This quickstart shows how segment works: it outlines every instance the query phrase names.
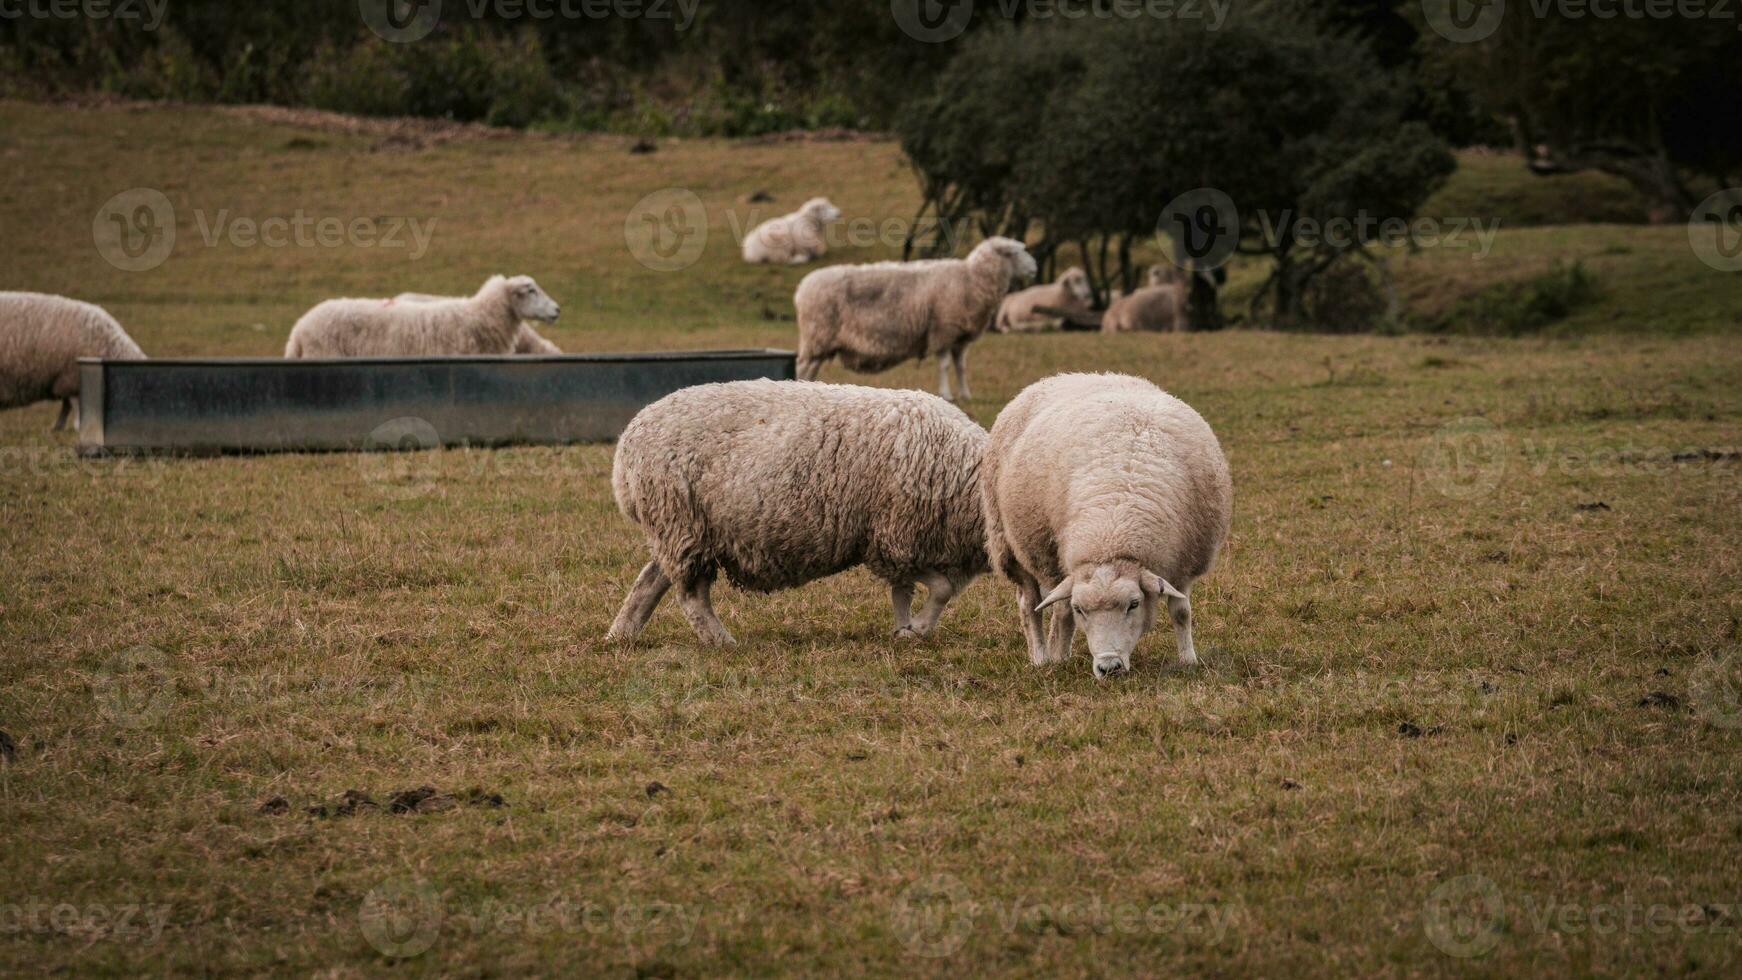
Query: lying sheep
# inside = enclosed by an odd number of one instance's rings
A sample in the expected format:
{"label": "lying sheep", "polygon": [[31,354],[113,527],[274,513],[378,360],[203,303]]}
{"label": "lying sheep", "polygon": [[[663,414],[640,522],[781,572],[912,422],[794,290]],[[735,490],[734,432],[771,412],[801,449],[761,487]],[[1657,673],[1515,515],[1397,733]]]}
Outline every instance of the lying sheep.
{"label": "lying sheep", "polygon": [[827,252],[825,229],[829,224],[841,219],[843,213],[826,198],[814,198],[794,213],[765,222],[749,232],[743,243],[743,255],[746,262],[756,264],[802,265],[818,259]]}
{"label": "lying sheep", "polygon": [[952,401],[949,373],[953,363],[960,397],[971,398],[965,372],[967,347],[989,328],[1014,279],[1035,276],[1038,267],[1021,242],[996,236],[980,244],[966,259],[833,267],[812,273],[803,280],[795,297],[800,335],[798,373],[802,380],[815,380],[825,362],[836,357],[850,370],[863,373],[883,372],[911,359],[938,358],[941,396]]}
{"label": "lying sheep", "polygon": [[[541,336],[530,324],[522,321],[516,336],[512,354],[522,356],[559,356],[564,353],[558,346]],[[421,304],[464,301],[464,297],[451,297],[413,293],[402,293],[394,298],[393,303]]]}
{"label": "lying sheep", "polygon": [[146,356],[112,316],[96,305],[61,297],[34,293],[0,292],[0,409],[17,408],[43,401],[61,400],[63,406],[53,431],[63,431],[76,409],[79,413],[74,426],[82,425],[79,359],[143,360]]}
{"label": "lying sheep", "polygon": [[[897,638],[928,636],[952,597],[988,569],[977,481],[986,432],[959,410],[923,393],[797,382],[751,381],[695,387],[679,392],[643,411],[632,421],[618,445],[612,482],[621,512],[645,530],[651,555],[610,630],[609,639],[623,642],[640,634],[664,594],[676,584],[684,614],[705,644],[735,643],[712,609],[709,589],[720,571],[739,588],[765,592],[789,589],[863,565],[890,584]],[[916,620],[910,612],[916,582],[927,587],[927,602]]]}
{"label": "lying sheep", "polygon": [[[1214,433],[1196,411],[1143,379],[1119,375],[1063,375],[1032,385],[1006,408],[993,428],[983,467],[983,497],[991,565],[1017,585],[1022,626],[1032,662],[1039,664],[1068,660],[1078,624],[1086,631],[1097,679],[1126,673],[1139,638],[1154,625],[1159,601],[1165,599],[1177,636],[1180,664],[1196,665],[1190,594],[1194,583],[1211,570],[1231,528],[1232,484],[1227,463]],[[1068,602],[1053,617],[1050,644],[1042,631],[1041,611]]]}
{"label": "lying sheep", "polygon": [[1170,332],[1184,329],[1186,292],[1182,275],[1172,266],[1157,265],[1151,268],[1148,275],[1148,285],[1129,294],[1115,298],[1103,316],[1103,333],[1150,332]]}
{"label": "lying sheep", "polygon": [[1071,267],[1053,284],[1038,286],[1012,294],[1005,299],[998,314],[996,329],[1001,333],[1057,330],[1062,325],[1059,316],[1039,312],[1040,308],[1074,314],[1086,319],[1093,318],[1094,292],[1087,274],[1081,267]]}
{"label": "lying sheep", "polygon": [[305,315],[293,329],[286,351],[286,358],[332,358],[507,355],[514,351],[523,319],[551,324],[560,316],[560,308],[530,277],[506,278],[492,277],[472,299],[400,304],[391,300],[335,300],[322,303]]}

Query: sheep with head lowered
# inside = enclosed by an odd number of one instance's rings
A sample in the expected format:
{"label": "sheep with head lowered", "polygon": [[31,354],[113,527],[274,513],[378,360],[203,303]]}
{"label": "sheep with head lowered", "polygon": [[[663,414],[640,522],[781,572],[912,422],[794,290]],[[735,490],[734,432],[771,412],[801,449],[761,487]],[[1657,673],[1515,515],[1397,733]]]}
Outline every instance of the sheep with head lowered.
{"label": "sheep with head lowered", "polygon": [[1087,273],[1080,267],[1071,267],[1055,283],[1033,287],[1009,295],[1001,305],[995,328],[1001,333],[1022,332],[1038,332],[1058,329],[1061,325],[1060,317],[1049,313],[1038,312],[1041,308],[1075,314],[1085,319],[1093,317],[1094,292]]}
{"label": "sheep with head lowered", "polygon": [[43,401],[62,401],[62,409],[53,430],[63,431],[76,408],[80,414],[74,425],[82,424],[79,359],[143,360],[146,356],[112,316],[96,305],[58,296],[19,292],[0,292],[0,409],[17,408]]}
{"label": "sheep with head lowered", "polygon": [[814,198],[794,213],[767,221],[756,227],[745,237],[742,247],[744,261],[753,264],[803,265],[816,260],[827,253],[826,227],[842,218],[842,211],[825,198]]}
{"label": "sheep with head lowered", "polygon": [[[1137,642],[1153,625],[1164,603],[1174,626],[1181,665],[1195,665],[1191,594],[1194,583],[1210,572],[1231,529],[1233,489],[1228,465],[1214,432],[1195,410],[1147,381],[1126,375],[1057,375],[1025,390],[1002,413],[993,427],[981,474],[989,555],[993,568],[1016,585],[1023,632],[1034,664],[1059,663],[1069,658],[1078,625],[1086,633],[1097,679],[1128,673]],[[1041,612],[1056,606],[1050,639],[1043,630]]]}
{"label": "sheep with head lowered", "polygon": [[942,260],[833,267],[812,273],[801,282],[795,297],[799,334],[798,374],[802,380],[815,380],[825,362],[836,358],[850,370],[862,373],[880,373],[912,359],[938,358],[941,397],[953,401],[949,373],[953,364],[959,396],[971,399],[966,377],[966,349],[989,329],[1014,280],[1034,277],[1038,267],[1022,242],[996,236],[983,242],[964,260]]}
{"label": "sheep with head lowered", "polygon": [[[928,394],[803,382],[749,381],[700,386],[681,391],[642,411],[619,441],[612,478],[621,513],[645,531],[652,559],[640,573],[608,635],[615,642],[639,636],[663,596],[676,586],[683,612],[704,644],[729,645],[735,642],[712,608],[710,588],[720,573],[739,588],[764,592],[791,589],[862,565],[890,584],[898,639],[929,636],[952,597],[988,569],[977,478],[987,432],[959,410]],[[926,586],[926,603],[916,618],[910,610],[916,584]]]}
{"label": "sheep with head lowered", "polygon": [[[559,356],[564,353],[558,346],[540,335],[532,325],[523,321],[516,336],[514,347],[511,353],[518,356]],[[464,297],[453,297],[414,293],[402,293],[394,298],[393,302],[398,303],[420,304],[464,301]]]}
{"label": "sheep with head lowered", "polygon": [[496,275],[470,299],[419,303],[400,303],[390,300],[341,299],[322,303],[306,314],[294,327],[285,353],[289,359],[506,355],[514,352],[522,321],[556,322],[561,308],[529,277],[508,278]]}

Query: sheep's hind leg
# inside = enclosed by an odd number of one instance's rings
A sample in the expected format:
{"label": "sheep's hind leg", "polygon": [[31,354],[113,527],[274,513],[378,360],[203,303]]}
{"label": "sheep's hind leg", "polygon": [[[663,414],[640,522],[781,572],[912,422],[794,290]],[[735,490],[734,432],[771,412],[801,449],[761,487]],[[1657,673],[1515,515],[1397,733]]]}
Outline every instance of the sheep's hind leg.
{"label": "sheep's hind leg", "polygon": [[1021,624],[1031,663],[1037,666],[1045,666],[1050,660],[1047,644],[1045,622],[1042,613],[1035,610],[1045,598],[1038,583],[1024,571],[1019,570],[1012,576],[1018,583],[1018,605]]}
{"label": "sheep's hind leg", "polygon": [[929,636],[936,628],[945,609],[958,590],[956,584],[947,577],[938,573],[932,573],[921,579],[928,592],[926,602],[920,613],[917,621],[912,628],[914,633],[921,637]]}
{"label": "sheep's hind leg", "polygon": [[1179,665],[1183,667],[1193,667],[1199,664],[1193,637],[1193,612],[1188,587],[1185,591],[1187,598],[1168,597],[1169,612],[1174,624],[1179,652]]}
{"label": "sheep's hind leg", "polygon": [[60,413],[58,419],[53,428],[53,432],[60,432],[66,429],[69,417],[73,414],[73,398],[63,399]]}
{"label": "sheep's hind leg", "polygon": [[809,382],[813,382],[817,380],[824,362],[822,358],[807,357],[801,355],[797,363],[796,374],[797,380]]}
{"label": "sheep's hind leg", "polygon": [[643,631],[657,606],[671,587],[672,583],[656,560],[645,566],[629,593],[607,636],[607,642],[626,642],[633,639]]}
{"label": "sheep's hind leg", "polygon": [[953,350],[951,355],[956,379],[956,385],[959,396],[962,401],[971,401],[973,396],[970,391],[966,375],[967,348],[963,346]]}
{"label": "sheep's hind leg", "polygon": [[680,587],[680,602],[687,619],[704,644],[715,646],[736,646],[736,640],[718,618],[711,604],[711,589],[713,582],[713,573],[710,569],[706,574],[692,575],[689,581]]}
{"label": "sheep's hind leg", "polygon": [[899,640],[919,639],[919,634],[913,629],[911,607],[914,594],[914,587],[912,583],[891,584],[891,597],[895,623],[894,637]]}

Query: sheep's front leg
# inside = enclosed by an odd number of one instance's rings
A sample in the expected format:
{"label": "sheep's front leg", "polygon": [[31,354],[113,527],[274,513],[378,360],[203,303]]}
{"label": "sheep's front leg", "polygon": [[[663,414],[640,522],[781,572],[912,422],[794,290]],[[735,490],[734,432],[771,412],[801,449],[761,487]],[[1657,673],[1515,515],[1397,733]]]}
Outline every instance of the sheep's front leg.
{"label": "sheep's front leg", "polygon": [[58,419],[53,428],[53,432],[60,432],[65,430],[67,425],[68,420],[73,411],[73,398],[63,399],[60,413]]}
{"label": "sheep's front leg", "polygon": [[947,351],[938,355],[939,378],[939,394],[945,401],[954,402],[955,398],[952,392],[950,381],[951,354]]}
{"label": "sheep's front leg", "polygon": [[1018,605],[1021,625],[1031,661],[1036,667],[1045,665],[1049,662],[1044,617],[1037,609],[1043,599],[1043,594],[1037,581],[1025,573],[1021,573],[1018,579]]}
{"label": "sheep's front leg", "polygon": [[1051,625],[1050,655],[1052,663],[1064,663],[1069,661],[1073,649],[1076,627],[1074,615],[1071,609],[1062,605],[1054,607]]}
{"label": "sheep's front leg", "polygon": [[1183,667],[1191,667],[1199,665],[1199,659],[1196,653],[1193,636],[1193,612],[1188,587],[1184,591],[1187,597],[1181,598],[1168,597],[1169,612],[1174,624],[1179,653],[1179,664]]}
{"label": "sheep's front leg", "polygon": [[928,591],[927,599],[913,628],[914,632],[921,637],[928,636],[934,631],[945,609],[958,591],[956,584],[942,574],[932,573],[922,580]]}
{"label": "sheep's front leg", "polygon": [[718,618],[711,604],[712,574],[696,577],[680,589],[680,602],[687,619],[702,641],[706,644],[714,646],[735,646],[737,641]]}
{"label": "sheep's front leg", "polygon": [[629,593],[607,636],[607,642],[626,642],[633,639],[642,632],[658,604],[673,585],[656,561],[645,566]]}
{"label": "sheep's front leg", "polygon": [[824,362],[821,358],[800,356],[796,370],[797,380],[809,382],[814,382],[818,377]]}
{"label": "sheep's front leg", "polygon": [[963,346],[952,351],[952,358],[956,379],[957,392],[963,401],[970,401],[972,397],[966,376],[967,347]]}
{"label": "sheep's front leg", "polygon": [[914,594],[913,583],[891,585],[891,596],[895,622],[895,638],[903,640],[918,639],[920,635],[912,629],[911,607]]}

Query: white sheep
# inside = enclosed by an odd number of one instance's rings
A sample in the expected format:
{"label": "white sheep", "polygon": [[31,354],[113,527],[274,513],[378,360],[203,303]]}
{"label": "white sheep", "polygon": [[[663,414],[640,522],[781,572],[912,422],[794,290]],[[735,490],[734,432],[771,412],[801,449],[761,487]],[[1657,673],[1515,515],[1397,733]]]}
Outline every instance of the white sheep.
{"label": "white sheep", "polygon": [[[728,645],[735,642],[713,611],[709,589],[720,572],[739,588],[767,592],[793,588],[863,565],[890,584],[897,638],[912,639],[931,634],[950,599],[988,569],[977,482],[986,431],[957,409],[928,394],[803,382],[749,381],[687,388],[642,411],[628,426],[617,449],[612,481],[620,511],[645,531],[652,558],[635,583],[608,635],[615,642],[638,636],[664,594],[676,584],[684,614],[705,644]],[[928,600],[916,619],[910,613],[916,584],[925,585]]]}
{"label": "white sheep", "polygon": [[61,400],[63,406],[53,430],[63,431],[76,408],[79,413],[74,426],[82,425],[79,359],[143,360],[146,356],[112,316],[96,305],[61,297],[35,293],[0,292],[0,409],[21,407],[43,401]]}
{"label": "white sheep", "polygon": [[1033,287],[1010,295],[1002,302],[995,327],[1000,332],[1035,332],[1059,329],[1061,325],[1060,317],[1038,311],[1042,308],[1074,314],[1085,319],[1093,317],[1094,293],[1087,273],[1081,267],[1071,267],[1055,283]]}
{"label": "white sheep", "polygon": [[966,377],[966,349],[990,327],[1014,279],[1034,277],[1038,267],[1021,242],[994,236],[979,245],[966,260],[945,260],[832,267],[809,274],[800,285],[795,296],[799,334],[798,374],[801,380],[815,380],[825,362],[836,357],[850,370],[867,374],[885,371],[911,359],[938,358],[941,397],[953,401],[949,373],[953,364],[960,397],[971,398]]}
{"label": "white sheep", "polygon": [[[540,335],[532,325],[523,321],[516,336],[512,354],[523,356],[559,356],[564,353],[558,346]],[[393,298],[395,303],[416,303],[420,304],[464,301],[465,297],[453,297],[414,293],[403,293]]]}
{"label": "white sheep", "polygon": [[1146,287],[1114,298],[1102,320],[1102,331],[1108,333],[1145,332],[1169,332],[1184,329],[1186,292],[1184,275],[1170,265],[1157,265],[1150,269]]}
{"label": "white sheep", "polygon": [[767,221],[756,227],[745,237],[742,248],[745,261],[752,264],[803,265],[820,258],[827,252],[826,226],[842,218],[842,211],[825,198],[814,198],[794,213]]}
{"label": "white sheep", "polygon": [[551,324],[560,316],[560,308],[530,277],[506,278],[496,275],[471,299],[418,303],[399,303],[392,300],[341,299],[321,303],[295,325],[286,349],[286,358],[333,358],[508,355],[514,351],[523,319]]}
{"label": "white sheep", "polygon": [[[1087,635],[1097,679],[1127,673],[1138,639],[1154,625],[1158,602],[1165,599],[1176,632],[1180,664],[1193,666],[1198,660],[1192,636],[1192,586],[1212,569],[1230,530],[1233,492],[1229,469],[1216,436],[1197,411],[1143,379],[1119,375],[1061,375],[1029,387],[1002,412],[992,431],[981,475],[989,555],[993,568],[1016,584],[1023,631],[1033,663],[1061,663],[1069,657],[1078,623]],[[1068,602],[1054,614],[1050,642],[1042,630],[1041,611]]]}

